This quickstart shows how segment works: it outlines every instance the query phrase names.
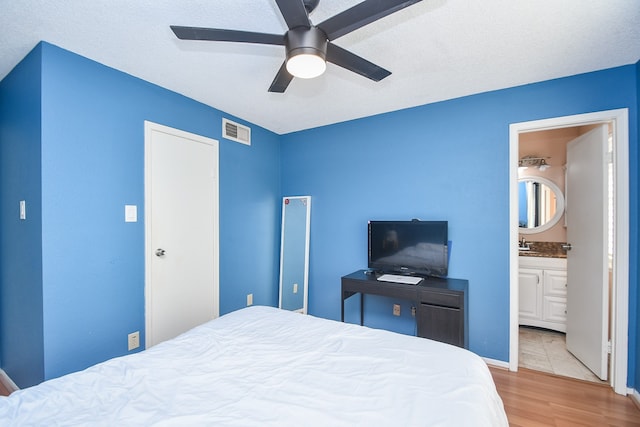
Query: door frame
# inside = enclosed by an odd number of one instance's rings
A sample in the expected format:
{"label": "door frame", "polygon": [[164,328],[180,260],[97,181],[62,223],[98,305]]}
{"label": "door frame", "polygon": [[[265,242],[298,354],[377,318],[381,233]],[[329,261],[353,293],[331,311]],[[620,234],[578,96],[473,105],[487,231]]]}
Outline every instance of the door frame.
{"label": "door frame", "polygon": [[151,179],[151,154],[152,135],[154,131],[164,133],[178,137],[212,145],[216,148],[214,159],[215,176],[213,177],[215,181],[213,197],[214,201],[213,212],[213,265],[213,318],[219,317],[219,153],[217,140],[144,120],[144,194],[145,248],[145,284],[144,288],[145,308],[145,348],[149,347],[150,339],[147,331],[151,331],[151,321],[148,308],[150,306],[152,285],[151,280],[151,267],[154,250],[152,246],[151,231],[152,220],[151,209],[151,188],[148,184]]}
{"label": "door frame", "polygon": [[510,273],[510,323],[509,370],[514,372],[518,370],[519,329],[518,320],[519,291],[518,286],[518,199],[517,170],[519,150],[519,133],[587,125],[609,122],[613,122],[614,190],[615,195],[614,204],[615,229],[614,244],[613,285],[611,307],[611,362],[610,383],[616,393],[627,395],[628,341],[629,246],[629,133],[628,108],[620,109],[509,124],[509,153],[510,253],[509,259]]}

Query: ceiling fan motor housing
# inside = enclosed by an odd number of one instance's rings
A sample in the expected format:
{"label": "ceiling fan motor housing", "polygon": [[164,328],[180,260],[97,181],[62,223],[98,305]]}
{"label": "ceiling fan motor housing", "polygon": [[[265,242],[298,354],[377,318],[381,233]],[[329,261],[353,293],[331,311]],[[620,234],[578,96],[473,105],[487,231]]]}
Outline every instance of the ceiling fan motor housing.
{"label": "ceiling fan motor housing", "polygon": [[304,6],[308,14],[312,14],[311,13],[317,6],[319,2],[319,0],[303,0]]}
{"label": "ceiling fan motor housing", "polygon": [[290,30],[286,33],[285,39],[285,43],[288,59],[294,56],[302,54],[309,54],[319,56],[325,61],[328,41],[326,34],[321,30],[315,27],[311,27],[307,28],[303,27],[298,27]]}

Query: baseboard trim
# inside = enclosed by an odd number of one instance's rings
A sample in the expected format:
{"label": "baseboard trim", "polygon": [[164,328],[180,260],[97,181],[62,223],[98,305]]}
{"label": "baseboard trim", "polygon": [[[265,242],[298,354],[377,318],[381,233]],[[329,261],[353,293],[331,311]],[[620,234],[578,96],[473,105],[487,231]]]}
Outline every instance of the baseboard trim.
{"label": "baseboard trim", "polygon": [[502,361],[489,358],[483,357],[483,359],[487,365],[498,367],[502,368],[509,369],[509,363],[507,362]]}
{"label": "baseboard trim", "polygon": [[640,393],[638,390],[631,388],[628,389],[628,394],[631,398],[631,399],[638,408],[640,411]]}
{"label": "baseboard trim", "polygon": [[4,370],[0,369],[0,382],[5,388],[11,392],[13,392],[19,390],[19,388],[11,379],[6,373]]}

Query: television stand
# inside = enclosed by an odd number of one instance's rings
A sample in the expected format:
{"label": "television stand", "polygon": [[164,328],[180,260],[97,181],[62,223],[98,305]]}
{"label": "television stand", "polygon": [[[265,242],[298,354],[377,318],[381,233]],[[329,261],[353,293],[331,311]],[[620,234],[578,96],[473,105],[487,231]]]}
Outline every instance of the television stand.
{"label": "television stand", "polygon": [[411,301],[416,304],[417,336],[431,339],[455,345],[464,348],[468,348],[468,280],[426,277],[416,285],[412,284],[378,281],[376,273],[372,274],[365,270],[359,270],[341,278],[341,298],[342,302],[341,319],[344,323],[344,305],[346,300],[356,294],[360,294],[360,324],[364,325],[364,294],[376,295]]}

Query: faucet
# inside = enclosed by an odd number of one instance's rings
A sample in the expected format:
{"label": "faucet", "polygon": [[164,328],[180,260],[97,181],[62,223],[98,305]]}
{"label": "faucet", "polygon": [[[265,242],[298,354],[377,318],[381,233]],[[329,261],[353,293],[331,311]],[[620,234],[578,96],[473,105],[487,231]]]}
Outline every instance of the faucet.
{"label": "faucet", "polygon": [[526,241],[524,237],[523,236],[519,242],[519,249],[522,250],[530,250],[530,246],[529,245]]}

